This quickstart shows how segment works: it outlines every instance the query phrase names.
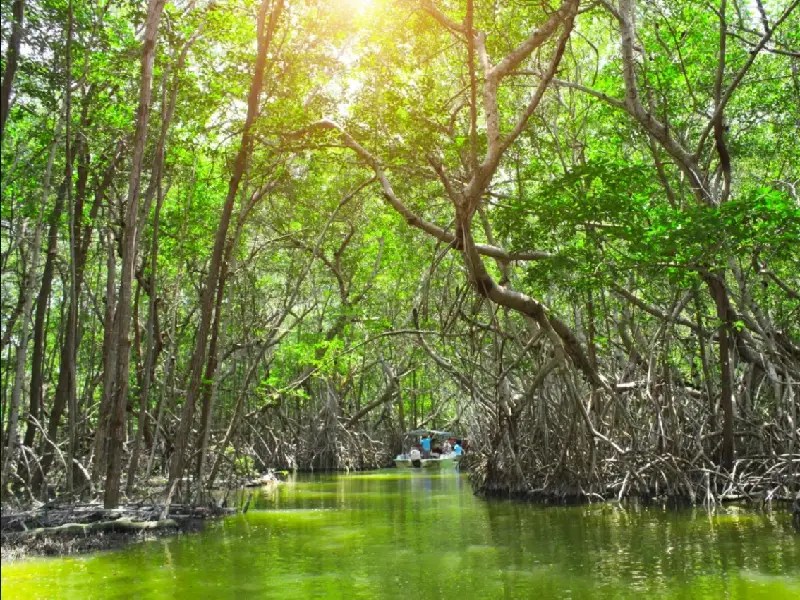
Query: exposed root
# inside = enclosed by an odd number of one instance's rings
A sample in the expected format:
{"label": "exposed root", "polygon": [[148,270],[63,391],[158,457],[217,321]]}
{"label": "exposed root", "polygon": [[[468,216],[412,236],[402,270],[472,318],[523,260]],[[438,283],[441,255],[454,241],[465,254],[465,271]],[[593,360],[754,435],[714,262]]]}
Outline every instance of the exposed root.
{"label": "exposed root", "polygon": [[204,507],[172,506],[169,519],[158,519],[159,506],[130,505],[124,508],[108,510],[97,504],[80,504],[72,506],[56,506],[44,505],[36,509],[6,513],[2,515],[2,561],[11,561],[30,555],[63,555],[119,548],[133,542],[179,533],[199,531],[207,518],[232,513],[227,509]]}

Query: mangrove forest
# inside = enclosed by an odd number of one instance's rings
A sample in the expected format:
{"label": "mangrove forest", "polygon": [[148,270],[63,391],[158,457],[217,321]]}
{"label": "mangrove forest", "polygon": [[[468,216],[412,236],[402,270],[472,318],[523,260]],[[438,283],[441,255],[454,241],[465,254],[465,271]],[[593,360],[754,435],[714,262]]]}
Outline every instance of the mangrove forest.
{"label": "mangrove forest", "polygon": [[621,501],[717,506],[724,502],[791,503],[800,492],[800,15],[796,0],[2,0],[2,176],[1,249],[2,495],[4,512],[39,506],[95,506],[105,510],[147,502],[162,518],[229,502],[226,492],[263,473],[350,473],[391,467],[414,431],[449,431],[463,449],[460,478],[478,495],[558,504]]}

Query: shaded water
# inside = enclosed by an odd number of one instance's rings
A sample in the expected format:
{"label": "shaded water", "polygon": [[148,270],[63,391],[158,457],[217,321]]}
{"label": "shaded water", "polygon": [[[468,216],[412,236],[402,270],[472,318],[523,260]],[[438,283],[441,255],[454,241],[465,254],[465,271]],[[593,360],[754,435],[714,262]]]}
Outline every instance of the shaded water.
{"label": "shaded water", "polygon": [[280,598],[410,598],[416,599],[532,598],[800,598],[800,537],[792,532],[786,515],[768,515],[731,508],[710,515],[703,510],[683,511],[608,506],[546,507],[474,498],[466,478],[453,474],[390,470],[361,474],[301,477],[266,495],[255,496],[249,512],[211,525],[202,533],[138,544],[121,551],[64,559],[40,559],[2,566],[2,600],[13,598]]}

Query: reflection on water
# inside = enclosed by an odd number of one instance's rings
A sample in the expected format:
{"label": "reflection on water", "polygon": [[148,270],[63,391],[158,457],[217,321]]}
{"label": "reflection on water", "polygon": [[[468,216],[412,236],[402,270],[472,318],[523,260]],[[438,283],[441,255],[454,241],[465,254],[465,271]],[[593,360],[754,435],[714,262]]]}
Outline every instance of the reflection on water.
{"label": "reflection on water", "polygon": [[212,525],[201,534],[139,544],[125,550],[79,558],[36,560],[2,567],[2,598],[319,598],[770,598],[800,598],[800,536],[793,534],[785,515],[768,515],[732,508],[709,514],[702,510],[673,511],[601,505],[578,507],[545,507],[475,498],[465,478],[456,474],[390,470],[370,473],[326,476],[301,476],[268,493],[254,495],[249,512]]}

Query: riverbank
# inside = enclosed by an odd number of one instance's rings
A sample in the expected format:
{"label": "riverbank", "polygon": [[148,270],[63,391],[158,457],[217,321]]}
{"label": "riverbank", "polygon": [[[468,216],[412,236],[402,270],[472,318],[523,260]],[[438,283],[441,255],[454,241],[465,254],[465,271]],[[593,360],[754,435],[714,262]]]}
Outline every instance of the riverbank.
{"label": "riverbank", "polygon": [[[0,558],[4,564],[35,556],[63,556],[118,549],[133,543],[175,535],[194,533],[202,531],[207,521],[233,514],[239,509],[227,506],[228,492],[221,504],[213,501],[205,505],[191,505],[171,504],[167,515],[163,516],[164,503],[158,503],[158,495],[154,493],[142,500],[128,503],[116,509],[105,509],[100,501],[78,503],[52,502],[30,506],[4,504],[0,516],[0,537],[2,544]],[[239,482],[240,489],[249,488],[272,489],[280,484],[286,473],[269,470],[262,474]],[[152,479],[150,491],[163,488],[167,480]],[[247,512],[252,494],[248,493],[248,499],[240,510]]]}
{"label": "riverbank", "polygon": [[79,504],[47,504],[26,510],[4,512],[0,518],[1,557],[3,564],[33,556],[64,556],[106,550],[118,549],[133,543],[173,535],[197,532],[202,530],[207,520],[233,514],[234,509],[213,506],[194,506],[172,505],[167,518],[159,518],[164,506],[157,505],[129,504],[117,509],[104,509],[101,503],[83,503]]}

